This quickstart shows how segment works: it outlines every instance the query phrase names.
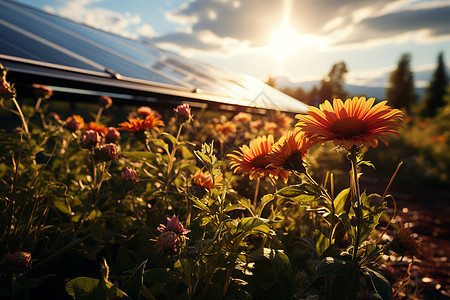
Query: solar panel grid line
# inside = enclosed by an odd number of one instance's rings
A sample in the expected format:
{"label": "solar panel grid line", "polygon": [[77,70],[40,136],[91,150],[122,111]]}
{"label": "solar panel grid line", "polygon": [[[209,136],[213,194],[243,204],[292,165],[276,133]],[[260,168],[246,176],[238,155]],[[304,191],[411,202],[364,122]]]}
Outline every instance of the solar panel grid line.
{"label": "solar panel grid line", "polygon": [[[84,37],[72,31],[66,29],[54,23],[32,14],[22,9],[14,7],[11,8],[23,14],[33,18],[38,21],[43,23],[65,33],[92,45],[99,48],[104,50],[135,64],[148,69],[156,73],[161,76],[166,77],[171,80],[181,85],[191,89],[195,89],[195,86],[171,76],[149,66],[145,66],[140,62],[128,56],[124,55],[90,39]],[[113,68],[112,70],[116,73],[120,74],[120,72],[116,72]],[[104,68],[107,69],[112,69],[110,68]]]}
{"label": "solar panel grid line", "polygon": [[36,60],[24,58],[2,54],[0,54],[0,60],[7,61],[13,61],[25,64],[41,66],[47,68],[57,69],[61,70],[90,75],[109,78],[111,74],[108,74],[103,71],[102,72],[89,70],[85,69],[68,66],[52,63],[48,62],[44,62]]}

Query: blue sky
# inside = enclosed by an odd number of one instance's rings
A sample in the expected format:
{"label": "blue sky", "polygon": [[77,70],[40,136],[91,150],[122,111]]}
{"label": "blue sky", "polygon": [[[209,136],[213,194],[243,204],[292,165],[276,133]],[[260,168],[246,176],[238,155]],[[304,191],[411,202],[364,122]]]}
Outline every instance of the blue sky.
{"label": "blue sky", "polygon": [[[334,63],[344,60],[349,70],[347,82],[355,84],[380,85],[380,77],[384,78],[394,69],[402,53],[411,53],[413,71],[428,73],[434,69],[438,53],[443,50],[446,60],[450,60],[450,0],[426,1],[402,0],[192,0],[126,0],[15,0],[76,21],[132,38],[145,40],[187,56],[265,80],[270,76],[283,75],[295,81],[322,79],[329,71]],[[418,87],[427,82],[416,78]]]}

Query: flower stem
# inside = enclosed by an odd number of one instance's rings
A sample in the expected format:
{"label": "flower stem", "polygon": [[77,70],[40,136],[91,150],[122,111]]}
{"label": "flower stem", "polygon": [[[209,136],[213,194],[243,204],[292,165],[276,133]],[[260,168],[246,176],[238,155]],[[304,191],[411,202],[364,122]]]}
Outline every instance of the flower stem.
{"label": "flower stem", "polygon": [[352,168],[351,185],[353,188],[354,202],[356,205],[355,210],[355,214],[357,223],[356,228],[356,235],[353,253],[352,260],[354,262],[356,261],[358,248],[359,247],[360,239],[362,228],[362,217],[361,200],[359,182],[358,176],[357,157],[357,149],[358,148],[354,147],[349,151],[348,158],[351,162]]}
{"label": "flower stem", "polygon": [[183,125],[184,124],[180,124],[176,138],[176,142],[173,145],[168,164],[168,170],[167,175],[168,173],[168,178],[170,179],[171,172],[173,167],[175,153],[177,149],[177,146]]}
{"label": "flower stem", "polygon": [[260,177],[258,176],[257,178],[255,192],[253,200],[253,206],[256,212],[257,203],[257,201],[260,185]]}
{"label": "flower stem", "polygon": [[21,119],[23,124],[23,127],[27,135],[28,136],[29,136],[29,132],[28,125],[26,121],[22,111],[15,97],[13,97],[12,100],[15,105]]}

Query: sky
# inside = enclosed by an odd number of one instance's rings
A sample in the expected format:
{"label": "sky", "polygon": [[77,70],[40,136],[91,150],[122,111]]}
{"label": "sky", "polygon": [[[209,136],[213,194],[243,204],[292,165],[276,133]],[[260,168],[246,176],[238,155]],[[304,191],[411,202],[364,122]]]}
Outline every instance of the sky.
{"label": "sky", "polygon": [[430,72],[435,69],[438,54],[442,51],[446,62],[450,61],[450,0],[423,1],[403,0],[188,0],[15,0],[22,3],[107,31],[135,39],[147,41],[185,56],[239,72],[245,73],[266,81],[269,77],[286,76],[291,82],[314,80],[319,80],[328,74],[333,64],[344,61],[349,71],[346,78],[346,83],[370,86],[385,85],[387,76],[396,66],[402,54],[407,53],[411,54],[411,68],[417,74],[416,86],[426,86]]}

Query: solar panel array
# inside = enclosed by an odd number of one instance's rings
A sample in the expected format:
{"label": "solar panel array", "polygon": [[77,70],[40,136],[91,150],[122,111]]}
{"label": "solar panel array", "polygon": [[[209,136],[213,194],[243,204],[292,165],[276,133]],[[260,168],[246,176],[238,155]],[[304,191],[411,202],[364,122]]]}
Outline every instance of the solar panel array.
{"label": "solar panel array", "polygon": [[307,106],[299,101],[276,90],[257,79],[247,75],[229,71],[204,63],[192,60],[149,44],[115,35],[44,12],[15,2],[0,0],[0,62],[7,66],[9,62],[16,62],[11,69],[19,63],[37,66],[45,65],[49,69],[69,71],[73,73],[73,80],[77,80],[81,74],[110,80],[109,85],[132,83],[158,89],[160,95],[165,93],[170,94],[176,92],[187,99],[204,100],[227,104],[295,112],[304,112]]}

